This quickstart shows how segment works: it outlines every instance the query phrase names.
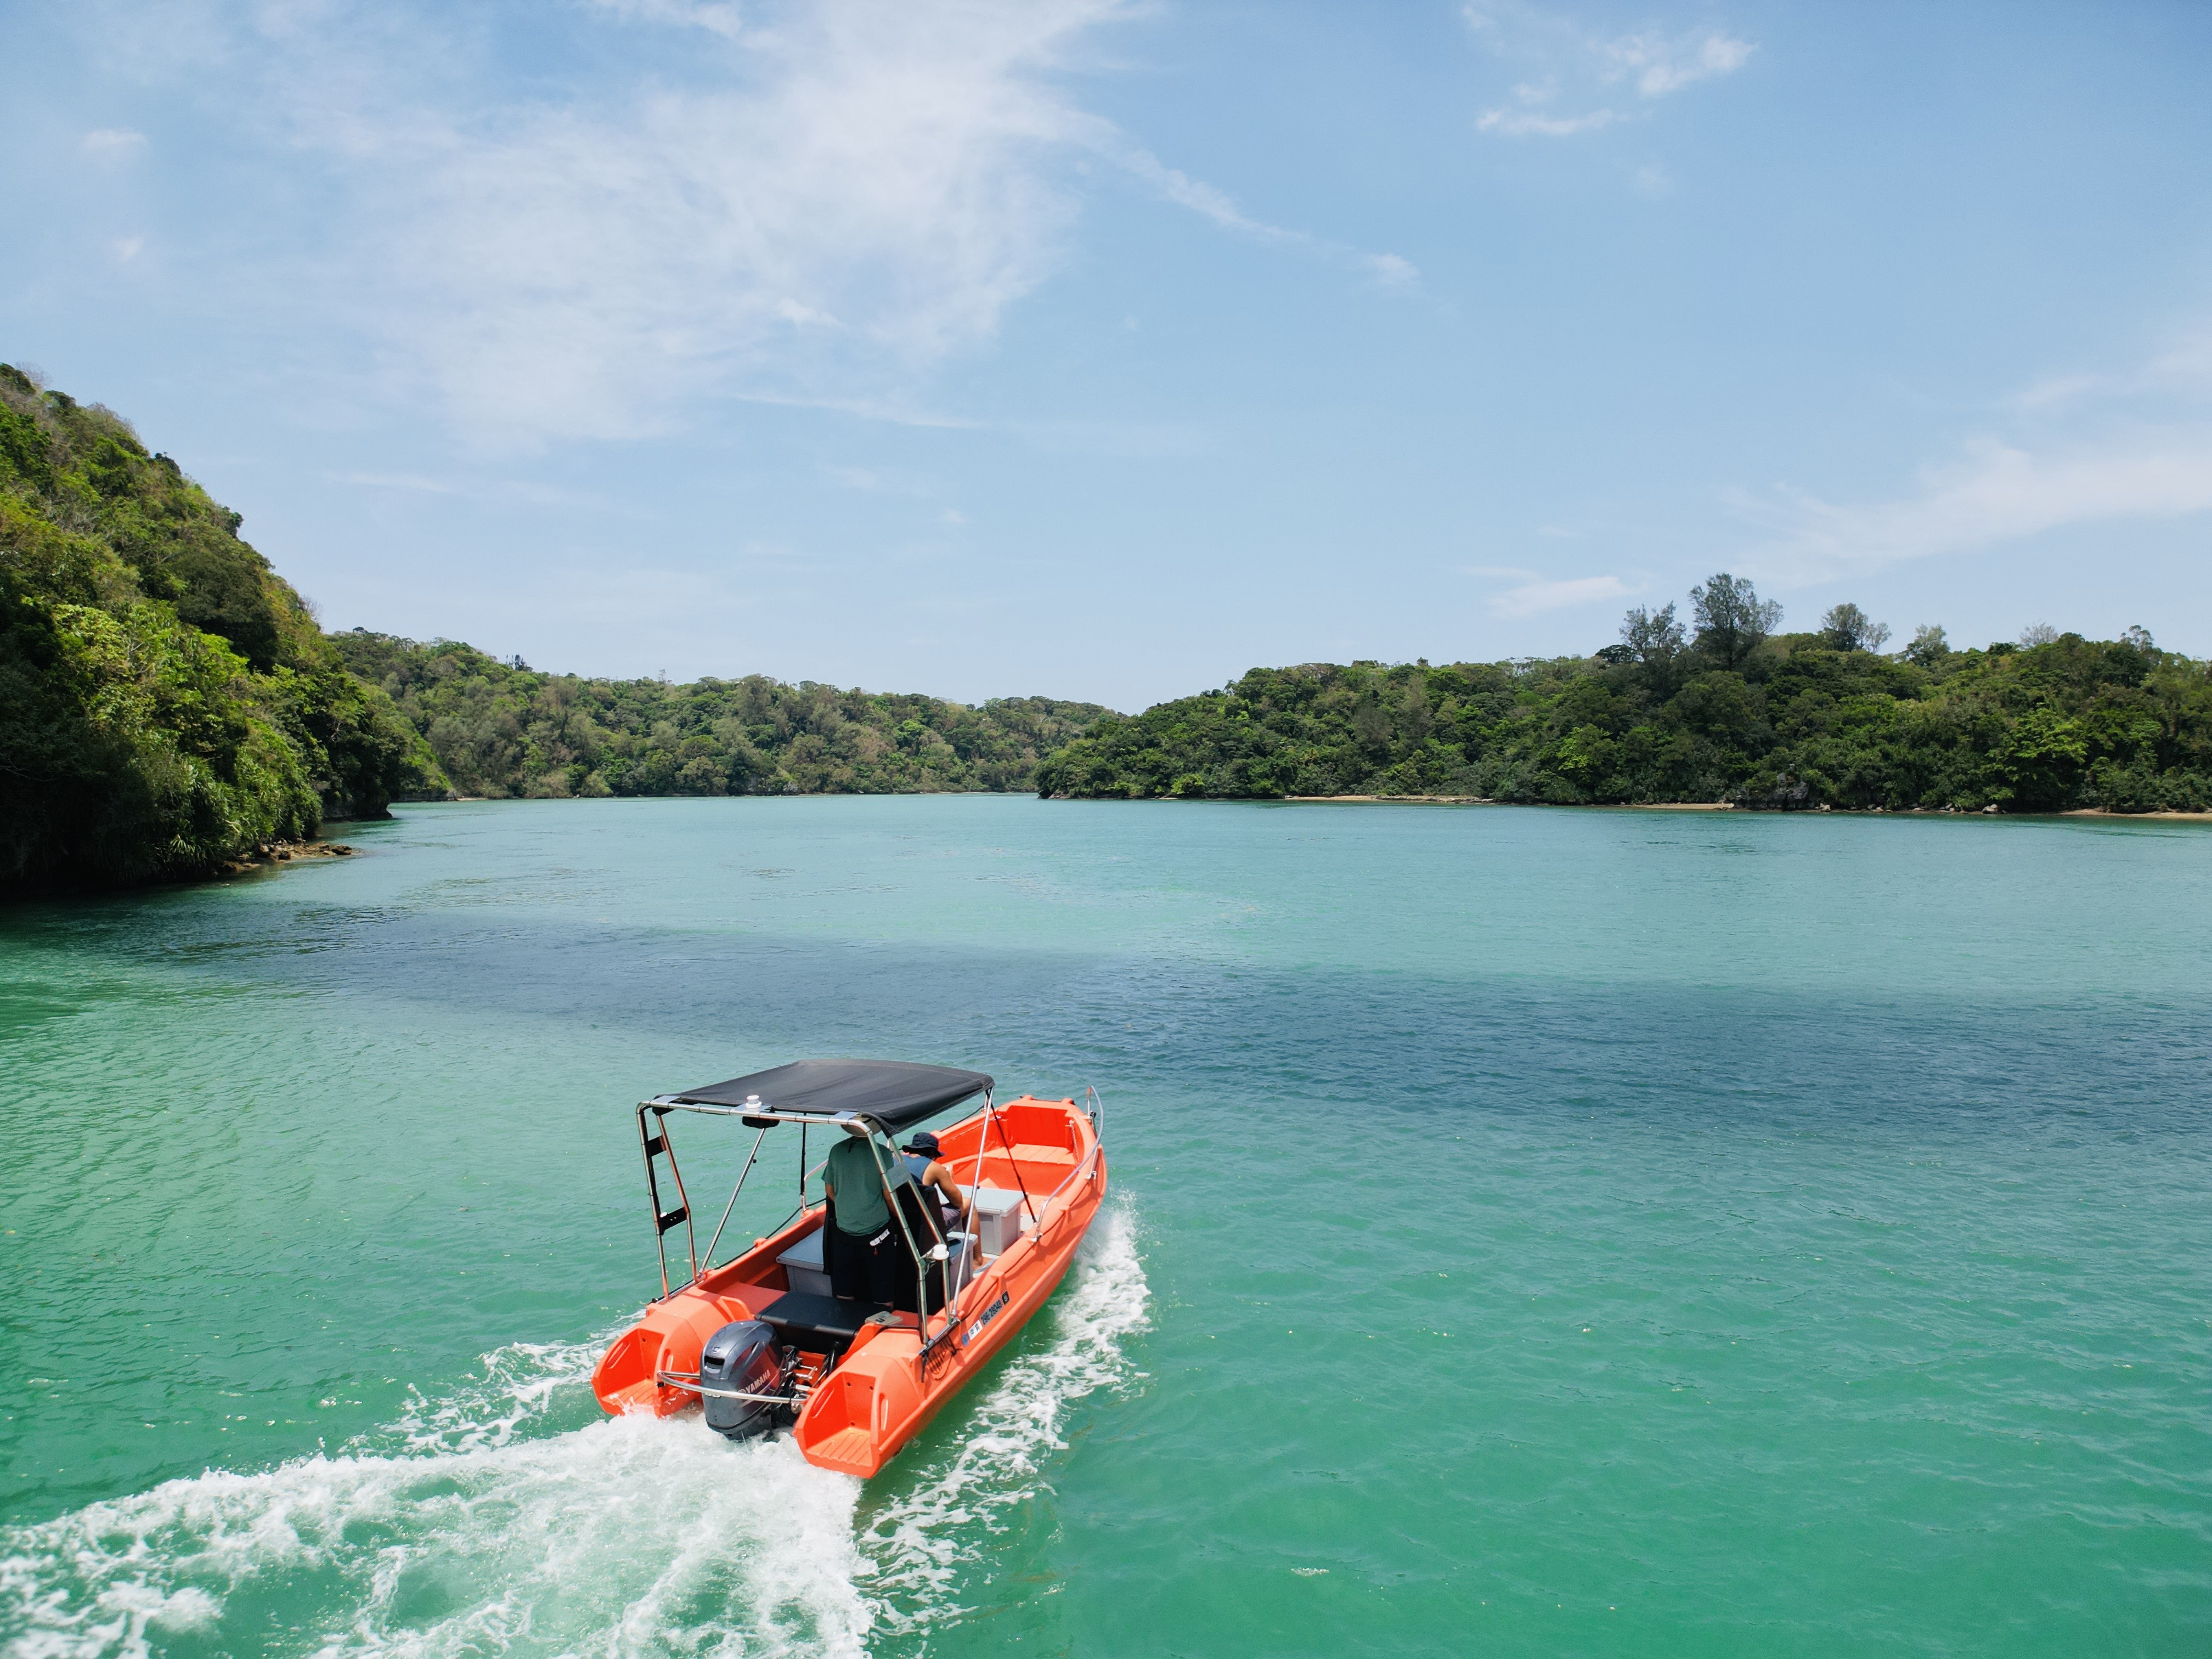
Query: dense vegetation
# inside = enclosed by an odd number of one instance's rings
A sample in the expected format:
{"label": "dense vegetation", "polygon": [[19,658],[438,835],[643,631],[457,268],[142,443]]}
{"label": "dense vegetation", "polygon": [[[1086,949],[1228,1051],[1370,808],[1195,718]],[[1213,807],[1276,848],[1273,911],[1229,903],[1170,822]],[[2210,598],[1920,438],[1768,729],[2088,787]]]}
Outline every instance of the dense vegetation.
{"label": "dense vegetation", "polygon": [[1037,760],[1109,713],[1100,706],[1040,698],[997,699],[973,708],[922,696],[869,693],[806,682],[793,686],[760,676],[673,684],[659,680],[611,681],[543,673],[447,641],[425,644],[358,630],[331,637],[350,669],[387,695],[426,740],[456,791],[467,795],[511,797],[1025,790],[1033,787]]}
{"label": "dense vegetation", "polygon": [[1586,658],[1492,664],[1316,665],[1250,672],[1233,685],[1124,718],[1093,705],[1028,697],[965,705],[765,678],[614,681],[542,673],[455,643],[322,632],[304,601],[238,533],[240,522],[116,416],[0,364],[0,888],[197,876],[273,842],[312,836],[326,817],[379,815],[392,799],[1005,790],[1091,797],[1456,794],[1528,802],[1705,801],[1884,808],[2205,810],[2212,788],[2212,672],[2133,629],[2116,642],[2040,632],[2020,644],[1954,652],[1935,628],[1886,656],[1887,631],[1844,605],[1815,633],[1779,634],[1780,610],[1726,574],[1692,592],[1693,629],[1665,609],[1630,612],[1617,642]]}
{"label": "dense vegetation", "polygon": [[1780,608],[1759,600],[1750,583],[1723,574],[1693,592],[1693,628],[1677,623],[1674,606],[1628,613],[1619,641],[1587,658],[1446,665],[1317,665],[1251,671],[1231,686],[1109,720],[1049,757],[1037,770],[1041,793],[1088,798],[1450,794],[1528,803],[1722,802],[1751,805],[2041,811],[2092,806],[2122,811],[2205,809],[2212,786],[2212,668],[2157,647],[2140,628],[2113,642],[2037,629],[2020,644],[1954,651],[1939,629],[1923,628],[1901,653],[1881,654],[1888,634],[1852,605],[1837,606],[1817,633],[1779,634]]}
{"label": "dense vegetation", "polygon": [[380,816],[391,800],[409,798],[1028,789],[1037,759],[1109,712],[1093,705],[1017,698],[969,708],[924,696],[890,696],[753,678],[682,685],[550,676],[450,641],[425,645],[360,631],[326,636],[301,599],[239,534],[240,516],[215,502],[167,455],[151,453],[120,416],[46,389],[21,370],[0,364],[0,890],[197,877],[274,844],[312,837],[327,818]]}
{"label": "dense vegetation", "polygon": [[41,387],[21,371],[0,364],[0,888],[49,882],[132,880],[202,874],[259,846],[313,836],[325,816],[375,815],[395,793],[443,786],[426,750],[384,695],[346,672],[301,599],[238,534],[240,516],[216,504],[168,456],[150,453],[120,416]]}

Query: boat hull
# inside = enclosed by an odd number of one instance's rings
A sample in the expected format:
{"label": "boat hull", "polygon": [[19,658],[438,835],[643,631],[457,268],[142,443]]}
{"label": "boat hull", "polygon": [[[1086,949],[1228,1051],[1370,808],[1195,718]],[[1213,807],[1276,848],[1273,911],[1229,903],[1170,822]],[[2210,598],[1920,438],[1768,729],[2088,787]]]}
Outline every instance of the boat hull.
{"label": "boat hull", "polygon": [[[1091,1119],[1073,1102],[1024,1098],[964,1121],[939,1134],[942,1158],[963,1188],[979,1185],[1022,1194],[1026,1224],[1019,1237],[970,1277],[947,1312],[922,1323],[913,1313],[896,1315],[896,1322],[864,1325],[832,1369],[823,1370],[828,1354],[802,1354],[811,1387],[792,1432],[804,1455],[817,1466],[866,1479],[891,1460],[1026,1323],[1060,1285],[1105,1194],[1108,1171]],[[823,1224],[818,1206],[733,1260],[647,1308],[637,1323],[611,1343],[593,1376],[594,1392],[607,1412],[669,1415],[697,1405],[697,1395],[670,1378],[695,1378],[705,1342],[726,1322],[758,1316],[790,1288],[777,1258]]]}

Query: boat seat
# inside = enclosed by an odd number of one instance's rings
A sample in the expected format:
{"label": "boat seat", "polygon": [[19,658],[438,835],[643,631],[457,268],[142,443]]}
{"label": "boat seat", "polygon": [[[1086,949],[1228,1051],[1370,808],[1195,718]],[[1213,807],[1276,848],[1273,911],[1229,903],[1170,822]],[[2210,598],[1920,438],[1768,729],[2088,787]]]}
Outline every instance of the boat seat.
{"label": "boat seat", "polygon": [[890,1310],[882,1304],[789,1291],[761,1304],[751,1316],[769,1325],[776,1333],[779,1342],[807,1352],[841,1356],[871,1316]]}

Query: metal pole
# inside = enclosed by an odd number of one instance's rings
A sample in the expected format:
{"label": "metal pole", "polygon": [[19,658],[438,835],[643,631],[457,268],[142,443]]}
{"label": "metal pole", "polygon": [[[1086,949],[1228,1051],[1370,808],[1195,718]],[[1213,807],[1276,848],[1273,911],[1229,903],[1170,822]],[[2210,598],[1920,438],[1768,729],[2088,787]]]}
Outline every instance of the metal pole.
{"label": "metal pole", "polygon": [[696,1283],[699,1276],[698,1259],[696,1246],[696,1229],[692,1220],[686,1192],[664,1113],[660,1115],[659,1134],[665,1152],[670,1161],[672,1175],[678,1185],[680,1205],[684,1212],[688,1249],[692,1272],[692,1280]]}
{"label": "metal pole", "polygon": [[659,1225],[660,1210],[658,1199],[657,1182],[653,1166],[652,1135],[646,1124],[647,1105],[640,1104],[636,1115],[645,1170],[647,1178],[649,1206],[653,1214],[664,1301],[670,1294],[665,1261],[665,1231]]}
{"label": "metal pole", "polygon": [[[970,1205],[970,1228],[975,1228],[974,1193],[980,1190],[981,1176],[987,1147],[989,1115],[993,1109],[991,1091],[986,1090],[985,1094],[984,1121],[979,1127],[978,1146],[975,1163],[975,1180],[971,1185]],[[976,1241],[980,1251],[980,1236]]]}
{"label": "metal pole", "polygon": [[768,1129],[764,1127],[757,1133],[755,1145],[738,1177],[710,1243],[706,1256],[708,1271],[712,1269],[714,1252],[738,1194],[756,1161]]}
{"label": "metal pole", "polygon": [[1016,1178],[1018,1188],[1021,1193],[1024,1207],[1030,1213],[1033,1222],[1041,1220],[1042,1217],[1036,1211],[1018,1168],[1018,1164],[1009,1133],[992,1109],[990,1121],[998,1124],[1002,1141],[1008,1153],[1010,1168]]}
{"label": "metal pole", "polygon": [[[889,1171],[879,1158],[874,1157],[874,1124],[872,1120],[862,1120],[870,1123],[871,1131],[867,1138],[884,1189],[887,1206],[896,1221],[917,1268],[918,1319],[926,1334],[928,1315],[927,1305],[927,1267],[890,1182]],[[891,1156],[896,1160],[899,1155],[895,1145],[890,1147]]]}

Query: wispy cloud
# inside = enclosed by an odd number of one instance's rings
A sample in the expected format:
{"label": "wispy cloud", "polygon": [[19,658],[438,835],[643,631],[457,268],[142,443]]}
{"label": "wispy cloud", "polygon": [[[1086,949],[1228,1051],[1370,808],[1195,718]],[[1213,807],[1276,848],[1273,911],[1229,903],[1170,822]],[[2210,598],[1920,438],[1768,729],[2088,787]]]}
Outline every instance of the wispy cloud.
{"label": "wispy cloud", "polygon": [[700,0],[587,0],[593,9],[617,19],[701,29],[731,40],[738,39],[744,27],[739,6]]}
{"label": "wispy cloud", "polygon": [[1983,549],[2071,526],[2137,519],[2170,519],[2212,511],[2212,337],[2197,334],[2132,372],[2047,378],[2002,403],[1996,429],[1969,436],[1952,457],[1922,469],[1915,488],[1886,501],[1841,505],[1786,486],[1759,495],[1739,491],[1728,499],[1738,514],[1774,534],[1757,562],[1779,578],[1813,581],[1843,571]]}
{"label": "wispy cloud", "polygon": [[552,439],[633,437],[667,428],[702,398],[751,400],[917,425],[973,424],[928,407],[933,371],[994,339],[1007,312],[1059,270],[1099,165],[1229,233],[1334,263],[1385,293],[1419,283],[1411,261],[1271,222],[1161,159],[1079,102],[1068,70],[1088,66],[1104,33],[1142,11],[1141,0],[979,0],[923,9],[884,0],[768,0],[747,9],[692,0],[586,0],[586,9],[611,28],[684,31],[693,44],[683,71],[574,97],[501,93],[465,30],[425,12],[326,4],[229,12],[231,36],[202,53],[216,75],[238,77],[238,101],[282,121],[283,141],[324,161],[342,184],[349,229],[336,246],[299,252],[301,282],[325,283],[321,303],[373,332],[398,393],[434,392],[464,433],[502,447]]}
{"label": "wispy cloud", "polygon": [[[1650,32],[1611,36],[1591,33],[1553,15],[1503,0],[1500,3],[1466,6],[1462,14],[1474,33],[1503,56],[1542,64],[1547,72],[1513,87],[1511,101],[1486,110],[1477,118],[1478,130],[1509,137],[1570,137],[1644,118],[1653,103],[1698,82],[1731,74],[1745,66],[1756,50],[1754,44],[1714,28],[1673,36]],[[1622,106],[1617,95],[1625,92],[1636,100]]]}
{"label": "wispy cloud", "polygon": [[1516,585],[1490,599],[1492,611],[1503,617],[1516,618],[1620,599],[1634,591],[1617,575],[1607,574],[1556,579],[1527,569],[1486,567],[1477,569],[1474,574],[1514,579]]}
{"label": "wispy cloud", "polygon": [[1492,108],[1477,118],[1479,131],[1498,132],[1509,137],[1528,136],[1565,137],[1600,129],[1621,118],[1614,110],[1601,108],[1575,116],[1559,116],[1547,113],[1540,105],[1551,94],[1535,88],[1525,87],[1515,89],[1526,100],[1517,107]]}
{"label": "wispy cloud", "polygon": [[1661,98],[1700,80],[1732,73],[1747,64],[1755,49],[1752,44],[1717,32],[1672,40],[1651,33],[1626,36],[1597,43],[1597,49],[1614,66],[1607,78],[1632,77],[1638,92],[1645,98]]}
{"label": "wispy cloud", "polygon": [[94,130],[85,133],[80,143],[88,155],[100,159],[118,159],[137,155],[146,148],[148,141],[144,134],[132,129],[112,128]]}
{"label": "wispy cloud", "polygon": [[1403,291],[1418,286],[1420,273],[1412,262],[1395,253],[1372,253],[1307,232],[1278,226],[1245,214],[1227,193],[1164,165],[1148,151],[1128,144],[1112,129],[1101,124],[1095,143],[1100,154],[1167,199],[1201,216],[1223,229],[1247,235],[1261,241],[1297,247],[1361,270],[1387,291]]}
{"label": "wispy cloud", "polygon": [[1986,438],[1972,441],[1956,460],[1923,471],[1917,490],[1889,501],[1838,506],[1803,492],[1781,491],[1769,498],[1733,497],[1743,515],[1784,532],[1760,561],[1778,574],[1808,581],[1841,570],[1979,549],[2075,525],[2134,518],[2170,518],[2212,510],[2212,425],[2194,431],[2151,434],[2132,444],[2029,450]]}

